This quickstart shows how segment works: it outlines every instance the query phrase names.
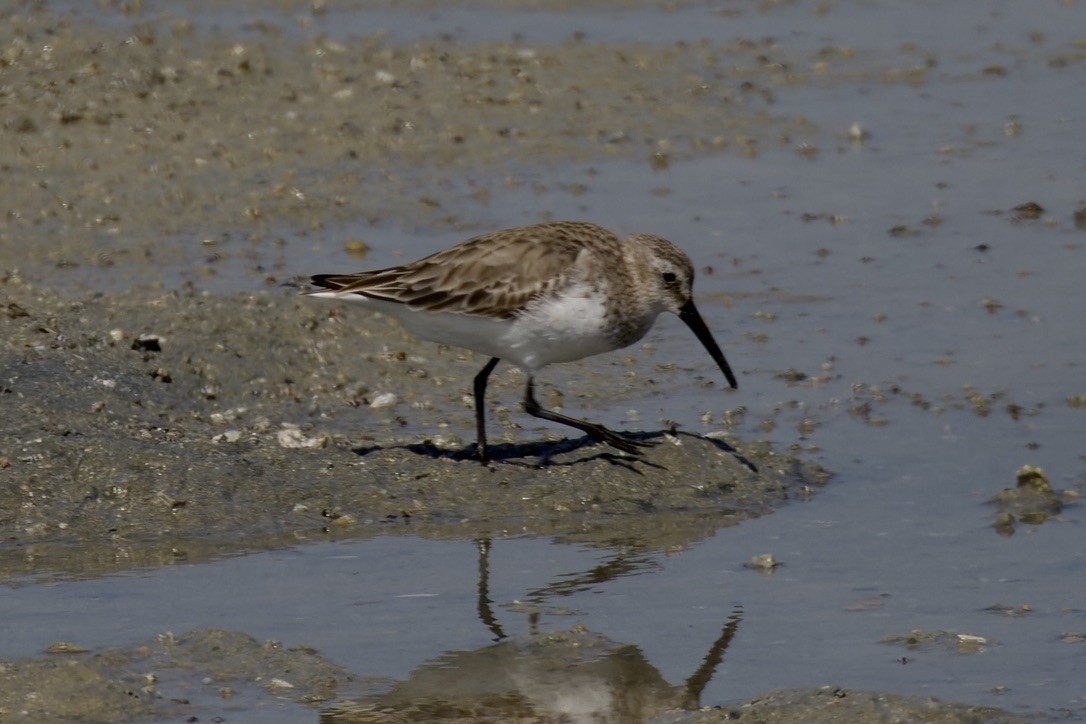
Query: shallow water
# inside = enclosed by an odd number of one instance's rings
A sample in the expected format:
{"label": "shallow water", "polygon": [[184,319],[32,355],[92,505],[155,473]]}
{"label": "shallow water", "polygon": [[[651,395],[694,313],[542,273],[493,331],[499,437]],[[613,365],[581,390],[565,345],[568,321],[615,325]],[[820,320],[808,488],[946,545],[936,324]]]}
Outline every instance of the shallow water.
{"label": "shallow water", "polygon": [[[1081,681],[1086,644],[1061,641],[1061,634],[1086,631],[1080,504],[1036,527],[1020,523],[1011,537],[997,535],[991,496],[1013,485],[1022,464],[1040,465],[1056,488],[1082,489],[1086,480],[1086,410],[1068,405],[1067,397],[1086,394],[1083,271],[1086,235],[1071,216],[1085,202],[1081,140],[1086,132],[1086,81],[1080,62],[1062,68],[1052,57],[1083,50],[1086,7],[1078,4],[840,3],[823,17],[796,6],[707,20],[704,11],[596,11],[580,16],[494,12],[432,9],[417,16],[387,11],[367,21],[428,34],[451,26],[459,32],[560,40],[567,27],[610,38],[636,37],[648,17],[664,42],[704,35],[775,36],[800,48],[851,45],[859,52],[856,75],[777,88],[775,110],[808,117],[812,131],[747,159],[721,154],[653,170],[649,162],[609,161],[537,171],[542,187],[505,191],[461,210],[481,231],[548,218],[588,218],[623,232],[650,231],[670,237],[696,259],[698,305],[740,378],[740,392],[713,400],[693,385],[638,410],[647,427],[666,417],[695,433],[718,429],[724,410],[742,404],[748,411],[734,434],[800,446],[837,476],[820,494],[671,554],[636,556],[624,575],[569,589],[559,585],[621,556],[621,552],[512,536],[491,542],[487,593],[500,632],[514,638],[582,623],[594,633],[637,646],[668,682],[681,683],[695,671],[731,616],[739,616],[737,632],[700,700],[705,706],[736,702],[777,688],[824,685],[932,695],[947,700],[1086,717]],[[13,587],[0,591],[0,616],[19,623],[5,637],[2,656],[31,656],[58,639],[107,648],[168,631],[217,626],[311,647],[361,674],[404,680],[422,664],[449,652],[482,648],[496,639],[494,624],[479,615],[479,551],[475,541],[432,541],[412,536],[408,534],[330,543],[99,579]],[[299,273],[384,265],[439,249],[458,237],[405,226],[353,227],[295,241],[278,253]],[[669,317],[651,333],[652,359],[713,375],[712,363],[681,324]],[[989,643],[973,654],[938,646],[918,651],[880,641],[918,629],[983,636]],[[884,70],[921,64],[934,57],[921,83],[886,82]],[[364,235],[372,249],[364,262],[350,257],[337,239]],[[770,552],[783,564],[768,576],[743,567],[751,556]],[[256,277],[230,267],[202,285],[256,283]],[[1046,209],[1040,220],[1015,220],[1014,207],[1034,200]],[[621,427],[627,409],[599,409],[591,417]],[[861,144],[844,137],[853,121],[871,132]],[[328,28],[345,17],[333,12],[314,21]],[[1029,606],[1014,617],[988,608]],[[558,184],[584,183],[584,193],[570,194]],[[807,376],[793,384],[780,374],[790,369]],[[345,37],[367,30],[339,23]],[[805,141],[818,153],[794,152]]]}

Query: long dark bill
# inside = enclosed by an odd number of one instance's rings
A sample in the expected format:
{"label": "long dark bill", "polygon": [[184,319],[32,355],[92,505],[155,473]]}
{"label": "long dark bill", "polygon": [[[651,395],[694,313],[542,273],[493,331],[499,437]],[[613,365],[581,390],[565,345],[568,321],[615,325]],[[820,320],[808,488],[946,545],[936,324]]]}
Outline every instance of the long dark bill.
{"label": "long dark bill", "polygon": [[694,333],[720,368],[732,389],[737,388],[737,380],[731,368],[691,299],[681,307],[678,316]]}

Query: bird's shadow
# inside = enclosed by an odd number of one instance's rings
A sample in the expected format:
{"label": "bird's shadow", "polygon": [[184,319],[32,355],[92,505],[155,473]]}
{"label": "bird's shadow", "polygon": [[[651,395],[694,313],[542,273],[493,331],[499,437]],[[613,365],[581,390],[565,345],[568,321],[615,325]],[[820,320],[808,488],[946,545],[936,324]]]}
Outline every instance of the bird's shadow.
{"label": "bird's shadow", "polygon": [[[636,464],[662,469],[660,465],[647,461],[643,457],[615,452],[586,436],[580,439],[551,442],[507,443],[488,445],[489,459],[485,465],[503,464],[534,469],[571,466],[595,460],[602,460],[641,474]],[[382,451],[400,449],[430,458],[479,463],[475,455],[475,445],[471,444],[459,450],[453,450],[439,447],[429,441],[418,443],[381,445],[353,448],[353,452],[362,457]],[[600,451],[589,456],[567,461],[555,461],[555,457],[572,451],[595,446],[601,447]],[[531,462],[532,457],[538,461]]]}
{"label": "bird's shadow", "polygon": [[[565,439],[558,441],[492,444],[488,446],[489,456],[488,464],[506,464],[537,469],[578,465],[594,460],[602,460],[641,474],[638,465],[665,470],[665,466],[646,459],[646,454],[651,455],[652,447],[648,447],[643,454],[623,454],[612,450],[602,443],[585,436],[577,439]],[[382,451],[400,449],[435,459],[477,462],[474,443],[458,450],[443,449],[429,441],[418,443],[364,446],[352,448],[352,452],[362,457]],[[735,448],[718,439],[694,435],[690,433],[670,431],[623,433],[626,438],[649,443],[653,446],[662,442],[666,435],[691,438],[706,441],[733,457],[752,472],[757,474],[758,468]],[[601,448],[595,454],[573,460],[555,461],[555,457],[589,447]],[[527,462],[534,457],[538,462]]]}

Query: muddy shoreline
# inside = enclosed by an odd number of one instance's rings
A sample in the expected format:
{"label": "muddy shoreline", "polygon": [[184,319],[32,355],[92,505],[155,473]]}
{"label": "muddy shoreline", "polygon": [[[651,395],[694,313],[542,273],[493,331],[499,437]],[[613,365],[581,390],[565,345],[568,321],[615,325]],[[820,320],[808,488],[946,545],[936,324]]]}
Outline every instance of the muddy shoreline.
{"label": "muddy shoreline", "polygon": [[[485,195],[485,183],[509,183],[495,169],[594,157],[642,157],[646,163],[735,150],[734,138],[752,131],[765,140],[781,131],[757,88],[774,77],[757,45],[616,46],[572,40],[558,47],[427,39],[397,45],[380,33],[348,43],[291,32],[298,12],[321,12],[304,4],[282,6],[266,21],[227,33],[137,8],[105,8],[101,24],[45,6],[8,16],[3,47],[6,117],[0,137],[7,224],[0,228],[6,426],[3,455],[5,537],[10,545],[160,538],[263,535],[409,520],[414,530],[445,523],[558,535],[618,519],[646,534],[635,513],[727,509],[737,520],[769,509],[825,475],[797,475],[799,462],[756,446],[728,455],[730,441],[666,436],[650,424],[645,432],[664,441],[644,463],[632,463],[551,430],[519,433],[519,372],[499,370],[493,381],[500,404],[490,413],[499,455],[547,463],[542,473],[509,463],[490,470],[456,459],[473,438],[466,386],[478,363],[466,352],[415,342],[390,321],[296,298],[298,270],[282,265],[280,228],[308,235],[340,219],[424,219],[443,228],[457,228],[444,209],[465,192],[429,175],[479,179],[469,195]],[[687,379],[672,369],[641,367],[615,395],[612,374],[590,367],[556,375],[550,403],[584,410],[601,400],[660,396]],[[690,68],[718,73],[738,60],[750,65],[750,76],[692,94]],[[242,292],[210,294],[199,284],[228,262]],[[198,281],[170,287],[170,270],[194,270]],[[706,379],[697,381],[727,404],[727,393]],[[395,467],[394,485],[373,471]],[[635,98],[650,115],[628,113]],[[700,457],[696,459],[670,452],[692,447]],[[763,472],[752,477],[743,456]],[[422,173],[425,193],[411,189]],[[669,481],[694,480],[677,491]]]}
{"label": "muddy shoreline", "polygon": [[[770,87],[789,60],[771,44],[659,46],[592,43],[572,39],[558,46],[428,39],[396,44],[380,32],[347,42],[289,32],[295,17],[284,7],[279,23],[263,20],[229,31],[201,32],[191,23],[164,15],[102,11],[113,23],[51,12],[44,3],[30,14],[8,13],[0,39],[5,111],[0,136],[6,223],[0,229],[0,269],[20,269],[28,279],[59,286],[93,283],[121,289],[118,276],[140,286],[162,281],[161,270],[187,264],[213,274],[226,255],[240,255],[253,284],[298,273],[276,264],[287,234],[308,234],[341,222],[395,223],[447,233],[470,223],[463,210],[485,208],[492,190],[539,182],[539,166],[556,169],[552,182],[578,191],[559,169],[571,161],[635,158],[655,167],[708,153],[756,153],[760,145],[785,143],[805,121],[773,116]],[[34,238],[50,240],[28,255],[24,242]],[[305,2],[289,8],[305,14]]]}
{"label": "muddy shoreline", "polygon": [[[485,467],[470,459],[473,433],[469,386],[475,363],[470,354],[413,340],[386,320],[284,293],[236,296],[170,293],[152,301],[105,293],[82,301],[56,300],[9,279],[5,289],[4,336],[8,344],[3,376],[8,421],[2,473],[10,483],[2,489],[6,550],[16,559],[27,544],[72,545],[101,567],[67,554],[59,556],[71,576],[108,572],[109,549],[137,547],[141,541],[169,551],[165,561],[184,557],[184,539],[213,537],[245,546],[247,536],[315,534],[408,525],[412,533],[476,537],[507,532],[565,536],[599,529],[599,541],[630,537],[657,549],[682,542],[686,534],[659,525],[660,518],[709,519],[688,531],[695,537],[771,509],[791,496],[810,494],[826,476],[765,448],[649,429],[645,435],[660,442],[639,460],[613,452],[586,439],[567,439],[558,431],[518,430],[523,415],[516,409],[522,378],[515,369],[496,376],[495,394],[504,405],[492,412],[497,463]],[[582,382],[565,390],[581,408],[610,392],[605,373],[585,367]],[[675,372],[645,382],[658,393],[681,380]],[[44,573],[44,557],[35,555],[31,567],[17,566],[7,575]],[[618,394],[634,399],[639,390],[630,386]],[[723,397],[728,394],[706,379],[702,383]],[[133,561],[130,549],[117,560]]]}

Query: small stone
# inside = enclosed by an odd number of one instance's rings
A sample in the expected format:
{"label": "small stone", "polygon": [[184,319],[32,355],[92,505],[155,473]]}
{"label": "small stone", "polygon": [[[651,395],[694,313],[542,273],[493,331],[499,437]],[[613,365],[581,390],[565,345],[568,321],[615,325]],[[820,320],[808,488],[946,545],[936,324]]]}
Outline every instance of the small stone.
{"label": "small stone", "polygon": [[1053,490],[1042,468],[1029,465],[1023,465],[1018,471],[1016,475],[1018,487],[1028,487],[1042,493],[1051,494]]}
{"label": "small stone", "polygon": [[311,437],[307,437],[298,427],[287,427],[277,432],[277,440],[281,447],[288,448],[322,448],[327,446],[329,439],[326,434]]}
{"label": "small stone", "polygon": [[398,402],[398,397],[393,393],[387,392],[376,395],[371,401],[369,406],[373,409],[380,409],[390,407],[394,405]]}
{"label": "small stone", "polygon": [[958,647],[959,653],[976,653],[984,649],[987,645],[988,641],[985,637],[968,634],[957,634]]}
{"label": "small stone", "polygon": [[241,430],[232,429],[211,438],[213,442],[226,442],[230,443],[237,442],[241,436]]}
{"label": "small stone", "polygon": [[351,527],[357,524],[357,518],[351,514],[345,513],[338,516],[332,520],[332,526],[343,528]]}
{"label": "small stone", "polygon": [[63,655],[86,653],[89,649],[67,642],[61,641],[50,644],[46,649],[46,653],[50,654]]}
{"label": "small stone", "polygon": [[360,259],[366,256],[370,248],[366,242],[359,239],[350,239],[344,242],[344,247],[348,254],[352,256]]}
{"label": "small stone", "polygon": [[858,122],[853,122],[849,128],[847,133],[848,137],[851,141],[859,143],[868,139],[870,135],[869,131]]}
{"label": "small stone", "polygon": [[1080,230],[1086,230],[1086,205],[1085,205],[1078,208],[1073,215],[1075,227]]}
{"label": "small stone", "polygon": [[745,565],[746,567],[766,573],[771,572],[777,567],[781,565],[770,552],[753,556]]}
{"label": "small stone", "polygon": [[1040,204],[1031,201],[1014,207],[1015,215],[1013,218],[1017,220],[1034,220],[1038,219],[1045,213],[1045,209]]}

